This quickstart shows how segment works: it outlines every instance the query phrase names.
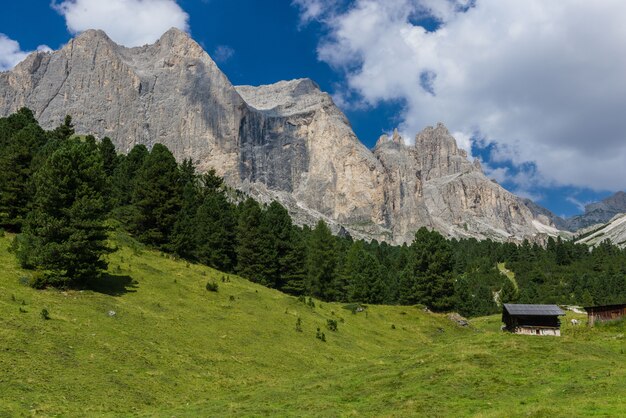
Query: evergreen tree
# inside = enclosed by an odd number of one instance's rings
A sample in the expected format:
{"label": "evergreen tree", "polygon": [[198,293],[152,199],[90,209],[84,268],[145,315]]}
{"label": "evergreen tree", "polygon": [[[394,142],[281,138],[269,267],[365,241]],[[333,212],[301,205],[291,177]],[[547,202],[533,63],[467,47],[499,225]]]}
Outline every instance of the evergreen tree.
{"label": "evergreen tree", "polygon": [[192,259],[198,242],[194,239],[198,227],[196,219],[196,213],[200,204],[200,191],[198,185],[198,177],[191,159],[185,159],[180,167],[180,180],[183,189],[182,196],[182,206],[173,228],[170,246],[171,251],[186,259]]}
{"label": "evergreen tree", "polygon": [[[201,263],[223,271],[233,272],[236,264],[235,237],[236,218],[234,207],[227,200],[223,193],[214,192],[206,195],[195,216],[195,231],[192,236],[194,241],[194,257]],[[240,270],[246,274],[251,274],[252,268]]]}
{"label": "evergreen tree", "polygon": [[107,176],[107,177],[111,178],[117,166],[118,162],[118,157],[116,152],[115,147],[109,137],[105,137],[99,142],[98,148],[101,154],[103,163],[103,168]]}
{"label": "evergreen tree", "polygon": [[519,292],[518,291],[510,280],[505,279],[501,288],[500,293],[500,301],[503,303],[514,303],[518,300],[519,296]]}
{"label": "evergreen tree", "polygon": [[307,275],[306,260],[307,255],[305,242],[303,237],[304,233],[294,226],[290,233],[290,246],[281,260],[281,290],[287,293],[298,296],[305,294],[305,283]]}
{"label": "evergreen tree", "polygon": [[70,286],[82,283],[96,276],[108,266],[102,257],[111,250],[106,245],[107,234],[104,222],[106,214],[103,193],[106,182],[101,156],[94,144],[77,140],[67,140],[51,155],[34,177],[35,193],[32,210],[27,217],[23,233],[19,240],[18,256],[23,266],[30,266],[46,271],[45,279],[39,282],[36,286]]}
{"label": "evergreen tree", "polygon": [[132,202],[135,179],[149,153],[148,149],[143,145],[135,145],[127,155],[121,155],[117,164],[113,172],[112,181],[112,190],[113,206],[117,208],[116,215],[120,220],[127,221],[130,217],[128,208]]}
{"label": "evergreen tree", "polygon": [[382,277],[382,272],[378,261],[375,257],[364,250],[364,245],[362,241],[356,241],[351,247],[347,255],[346,266],[348,273],[349,280],[348,293],[348,300],[352,302],[359,302],[377,304],[383,303],[386,298],[386,287]]}
{"label": "evergreen tree", "polygon": [[48,133],[49,139],[54,140],[64,141],[70,139],[75,133],[74,126],[72,122],[72,117],[68,114],[64,119],[63,123],[53,130]]}
{"label": "evergreen tree", "polygon": [[266,226],[263,222],[263,214],[261,208],[257,202],[249,197],[240,207],[236,232],[237,242],[236,252],[237,256],[237,271],[240,275],[258,283],[265,285],[270,285],[274,282],[276,273],[275,264],[273,261],[276,257],[273,251],[273,246],[268,243],[269,234]]}
{"label": "evergreen tree", "polygon": [[453,255],[450,244],[438,233],[434,231],[429,231],[425,228],[419,229],[411,246],[411,258],[407,270],[404,272],[400,286],[400,302],[406,304],[421,303],[436,311],[444,311],[453,308],[454,284],[452,279]]}
{"label": "evergreen tree", "polygon": [[306,293],[324,300],[334,300],[337,292],[335,286],[337,261],[337,257],[334,239],[329,228],[323,220],[319,220],[309,237],[307,260],[307,268]]}
{"label": "evergreen tree", "polygon": [[32,189],[30,185],[30,179],[33,172],[32,167],[32,161],[39,148],[45,143],[45,132],[39,127],[30,110],[24,108],[16,114],[2,120],[0,126],[0,227],[15,232],[19,232],[22,224],[28,212],[32,196]]}
{"label": "evergreen tree", "polygon": [[211,169],[201,176],[202,190],[206,193],[213,193],[221,191],[223,187],[224,183],[222,178],[217,175],[215,169]]}
{"label": "evergreen tree", "polygon": [[293,227],[291,219],[286,209],[274,200],[268,207],[264,214],[262,223],[263,231],[267,236],[267,250],[272,258],[272,263],[271,270],[275,272],[270,284],[270,286],[281,290],[289,280],[293,280],[293,276],[302,273],[302,271],[294,271],[302,268],[293,264],[294,260],[295,243],[293,241]]}
{"label": "evergreen tree", "polygon": [[173,155],[166,147],[157,143],[146,158],[135,179],[132,203],[134,207],[133,219],[131,221],[131,230],[140,241],[164,249],[168,249],[172,231],[182,204],[182,190],[178,167]]}

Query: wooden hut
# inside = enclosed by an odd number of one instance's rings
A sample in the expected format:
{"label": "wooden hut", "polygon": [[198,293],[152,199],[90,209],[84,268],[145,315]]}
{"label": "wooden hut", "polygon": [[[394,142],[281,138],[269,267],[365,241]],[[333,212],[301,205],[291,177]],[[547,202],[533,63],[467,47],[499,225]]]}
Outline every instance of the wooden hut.
{"label": "wooden hut", "polygon": [[557,306],[553,305],[517,304],[503,304],[502,321],[506,324],[504,328],[510,332],[527,335],[545,335],[560,336],[560,321],[559,317],[566,314]]}
{"label": "wooden hut", "polygon": [[605,321],[616,320],[621,318],[626,317],[626,304],[617,304],[615,305],[610,305],[587,307],[583,308],[587,311],[588,319],[588,325],[593,326],[596,321]]}

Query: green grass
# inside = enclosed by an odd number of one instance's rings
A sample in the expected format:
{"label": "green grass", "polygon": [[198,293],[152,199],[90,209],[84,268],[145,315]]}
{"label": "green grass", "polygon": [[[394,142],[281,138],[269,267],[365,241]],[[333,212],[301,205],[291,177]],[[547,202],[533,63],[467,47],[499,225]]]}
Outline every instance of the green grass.
{"label": "green grass", "polygon": [[[174,259],[158,252],[145,249],[120,233],[114,240],[121,249],[110,257],[110,278],[95,291],[36,291],[22,284],[31,273],[21,270],[8,250],[11,236],[0,239],[0,416],[192,416],[430,416],[527,417],[626,416],[626,344],[624,323],[593,328],[564,326],[562,338],[517,336],[500,332],[499,315],[474,319],[470,328],[459,328],[443,315],[426,313],[415,307],[370,306],[365,312],[353,314],[339,304],[318,302],[313,309],[293,298],[233,276]],[[338,332],[326,329],[327,319],[338,320]],[[219,292],[208,292],[206,282],[217,281]],[[326,343],[314,337],[318,326],[326,334]],[[45,321],[40,314],[45,307],[51,318]],[[302,332],[295,331],[298,316],[302,322]]]}

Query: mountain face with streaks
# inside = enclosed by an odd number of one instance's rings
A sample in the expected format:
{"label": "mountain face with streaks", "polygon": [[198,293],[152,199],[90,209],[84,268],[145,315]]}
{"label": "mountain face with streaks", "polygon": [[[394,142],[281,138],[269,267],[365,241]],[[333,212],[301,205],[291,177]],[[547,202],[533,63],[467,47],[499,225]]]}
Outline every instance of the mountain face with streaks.
{"label": "mountain face with streaks", "polygon": [[213,167],[232,186],[248,193],[261,201],[279,200],[300,224],[312,224],[323,218],[336,232],[346,231],[356,238],[377,239],[395,243],[410,242],[416,230],[423,225],[453,237],[471,237],[501,240],[538,239],[558,232],[547,216],[531,211],[523,201],[486,177],[478,162],[470,162],[446,128],[440,124],[420,132],[411,146],[396,133],[382,137],[371,151],[358,140],[345,116],[313,81],[306,79],[284,81],[264,86],[233,86],[206,52],[184,32],[171,28],[155,44],[132,48],[115,45],[104,32],[92,30],[83,33],[59,50],[51,53],[35,52],[11,71],[0,73],[0,115],[7,115],[24,106],[31,108],[44,128],[53,128],[68,114],[72,115],[77,133],[111,137],[118,150],[128,151],[136,144],[153,145],[158,142],[166,145],[178,159],[191,158],[201,171]]}

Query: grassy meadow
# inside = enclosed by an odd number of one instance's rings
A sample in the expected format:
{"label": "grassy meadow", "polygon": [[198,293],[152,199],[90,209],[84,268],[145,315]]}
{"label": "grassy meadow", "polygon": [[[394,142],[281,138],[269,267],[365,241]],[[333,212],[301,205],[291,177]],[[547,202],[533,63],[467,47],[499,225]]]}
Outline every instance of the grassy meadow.
{"label": "grassy meadow", "polygon": [[[624,322],[593,328],[571,326],[568,319],[585,317],[569,313],[560,338],[510,335],[501,332],[499,315],[473,319],[469,328],[460,328],[444,315],[427,313],[415,306],[370,306],[363,312],[353,313],[341,304],[315,301],[314,307],[278,292],[202,266],[190,264],[143,247],[119,232],[111,240],[120,249],[109,257],[109,278],[96,286],[98,291],[35,291],[25,284],[32,272],[21,270],[8,250],[12,236],[0,237],[0,417],[41,416],[136,416],[190,417],[203,416],[387,416],[566,417],[589,416],[626,417],[626,343]],[[206,284],[213,280],[220,286],[217,292],[207,291]],[[337,320],[338,331],[328,330],[327,320]],[[319,327],[326,341],[315,337]],[[42,318],[42,309],[47,309],[50,319]],[[295,329],[299,317],[302,331]]]}

